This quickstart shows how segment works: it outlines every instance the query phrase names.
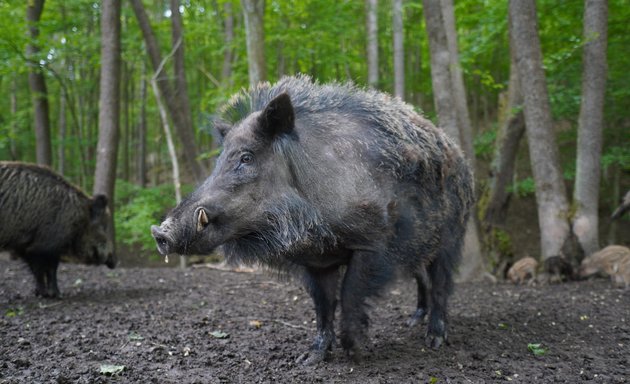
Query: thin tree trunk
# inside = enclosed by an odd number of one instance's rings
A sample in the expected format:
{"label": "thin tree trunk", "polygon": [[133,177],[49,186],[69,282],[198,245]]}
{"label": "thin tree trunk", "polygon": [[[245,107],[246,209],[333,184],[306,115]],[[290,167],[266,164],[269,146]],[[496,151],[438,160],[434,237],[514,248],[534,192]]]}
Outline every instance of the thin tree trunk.
{"label": "thin tree trunk", "polygon": [[232,65],[234,54],[233,44],[234,38],[234,20],[233,9],[231,1],[229,1],[224,4],[224,53],[224,57],[221,74],[221,80],[223,84],[231,84],[232,69]]}
{"label": "thin tree trunk", "polygon": [[366,0],[366,17],[367,45],[368,86],[369,85],[376,88],[378,86],[379,78],[378,66],[379,62],[378,57],[378,0]]}
{"label": "thin tree trunk", "polygon": [[[160,93],[164,98],[166,106],[174,125],[175,130],[181,141],[185,149],[183,153],[187,165],[192,175],[197,182],[205,179],[206,173],[201,164],[197,159],[199,151],[195,139],[190,117],[186,117],[184,111],[180,110],[180,105],[176,98],[171,82],[167,79],[160,79],[157,83],[160,88]],[[144,38],[148,54],[153,67],[156,72],[162,62],[159,46],[141,0],[130,0],[133,9]],[[173,44],[175,45],[183,43],[181,39]]]}
{"label": "thin tree trunk", "polygon": [[11,116],[13,117],[10,128],[11,135],[10,136],[10,152],[12,161],[19,159],[15,137],[17,131],[17,121],[15,118],[17,114],[18,107],[17,94],[17,77],[14,73],[14,76],[11,82],[10,101]]}
{"label": "thin tree trunk", "polygon": [[491,166],[491,176],[489,180],[488,202],[483,215],[484,225],[488,230],[494,227],[504,227],[506,220],[510,194],[507,187],[512,183],[514,175],[514,168],[519,144],[525,131],[524,117],[522,110],[523,99],[515,61],[512,53],[507,101],[503,109],[493,160]]}
{"label": "thin tree trunk", "polygon": [[105,194],[112,203],[110,209],[113,208],[113,201],[116,176],[117,153],[118,149],[120,117],[120,82],[121,60],[120,24],[121,6],[120,0],[104,0],[102,4],[101,27],[101,67],[98,126],[99,134],[97,148],[97,155],[93,194]]}
{"label": "thin tree trunk", "polygon": [[584,32],[582,98],[578,128],[578,138],[574,200],[577,211],[573,220],[573,230],[585,254],[590,254],[599,250],[598,217],[599,188],[600,184],[600,165],[602,146],[603,117],[607,66],[606,54],[607,48],[607,17],[608,9],[607,0],[586,0],[584,15]]}
{"label": "thin tree trunk", "polygon": [[26,54],[30,68],[29,75],[29,82],[34,108],[34,122],[36,141],[36,159],[38,164],[48,165],[52,165],[52,149],[50,131],[49,107],[48,96],[45,79],[40,67],[38,58],[36,57],[39,52],[39,47],[35,44],[39,34],[38,24],[44,7],[44,0],[32,0],[27,3],[26,19],[29,31],[29,36],[31,40],[26,48]]}
{"label": "thin tree trunk", "polygon": [[462,141],[462,148],[467,156],[473,168],[475,164],[475,155],[473,145],[473,133],[467,101],[465,88],[459,54],[454,11],[453,0],[441,0],[442,13],[448,47],[450,63],[450,71],[457,112],[458,122],[460,134]]}
{"label": "thin tree trunk", "polygon": [[561,170],[558,149],[552,123],[548,94],[542,62],[542,56],[537,28],[537,20],[535,0],[510,0],[509,5],[510,27],[510,37],[516,57],[518,74],[524,97],[524,114],[532,169],[536,186],[536,196],[541,237],[541,253],[544,260],[558,256],[571,258],[575,255],[566,254],[571,236],[568,220],[569,207]]}
{"label": "thin tree trunk", "polygon": [[264,25],[263,21],[265,5],[265,0],[241,0],[245,20],[249,78],[250,86],[254,86],[260,82],[267,80],[264,47]]}
{"label": "thin tree trunk", "polygon": [[[458,123],[457,109],[452,107],[455,103],[455,93],[450,72],[451,64],[441,4],[433,0],[423,0],[423,7],[429,39],[431,62],[431,70],[433,90],[438,119],[441,127],[458,145],[462,144]],[[467,281],[478,279],[484,271],[484,263],[482,258],[478,232],[475,221],[475,211],[474,209],[467,224],[466,235],[464,240],[463,255],[463,261],[458,274],[458,280]]]}
{"label": "thin tree trunk", "polygon": [[58,153],[58,162],[57,167],[59,174],[64,175],[66,170],[65,169],[65,144],[67,127],[66,110],[66,99],[64,95],[65,91],[64,92],[63,87],[60,92],[59,105],[59,129],[58,136],[59,134]]}
{"label": "thin tree trunk", "polygon": [[405,81],[404,58],[403,33],[403,7],[402,0],[393,0],[393,42],[394,50],[393,48],[394,74],[394,95],[403,100],[405,99]]}
{"label": "thin tree trunk", "polygon": [[147,179],[146,158],[147,154],[146,125],[146,114],[147,92],[147,79],[146,81],[147,74],[145,61],[143,60],[142,62],[140,92],[140,113],[138,126],[137,130],[138,136],[137,167],[137,179],[140,186],[144,188],[147,184]]}
{"label": "thin tree trunk", "polygon": [[120,82],[121,60],[121,0],[103,0],[102,4],[101,25],[101,65],[98,128],[98,139],[94,179],[93,194],[105,194],[109,201],[109,207],[111,214],[108,234],[115,245],[114,206],[114,198],[120,118]]}
{"label": "thin tree trunk", "polygon": [[457,143],[461,143],[460,133],[458,127],[457,111],[454,107],[452,78],[450,74],[450,57],[443,20],[440,2],[432,0],[423,0],[423,7],[429,41],[431,68],[432,87],[434,96],[435,107],[437,112],[440,127]]}

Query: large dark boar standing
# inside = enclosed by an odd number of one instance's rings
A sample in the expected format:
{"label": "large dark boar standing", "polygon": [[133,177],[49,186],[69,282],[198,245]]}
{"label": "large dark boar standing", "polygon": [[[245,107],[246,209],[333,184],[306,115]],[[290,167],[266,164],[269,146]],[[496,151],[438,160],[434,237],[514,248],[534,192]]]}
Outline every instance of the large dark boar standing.
{"label": "large dark boar standing", "polygon": [[[306,288],[314,300],[318,332],[311,347],[297,360],[309,365],[321,361],[334,341],[333,319],[337,301],[338,282],[341,277],[341,343],[348,353],[358,357],[365,341],[367,324],[366,298],[377,295],[397,270],[408,271],[418,279],[418,308],[411,321],[415,323],[429,313],[427,343],[436,349],[446,338],[447,299],[453,288],[452,274],[460,257],[466,222],[473,199],[473,181],[470,170],[459,148],[427,120],[415,113],[410,106],[385,94],[348,85],[319,85],[302,76],[284,78],[274,85],[263,84],[248,92],[235,96],[222,111],[217,127],[223,140],[223,150],[210,177],[194,192],[171,211],[161,225],[151,227],[160,253],[206,254],[219,247],[229,260],[259,264],[303,274]],[[340,267],[346,265],[345,275],[340,276]]]}
{"label": "large dark boar standing", "polygon": [[58,297],[57,268],[62,254],[73,254],[77,260],[90,264],[106,264],[112,269],[116,262],[113,253],[113,245],[108,235],[109,211],[107,207],[107,197],[100,195],[90,198],[50,169],[32,164],[12,162],[0,162],[0,250],[6,250],[25,260],[36,278],[36,294],[46,297]]}

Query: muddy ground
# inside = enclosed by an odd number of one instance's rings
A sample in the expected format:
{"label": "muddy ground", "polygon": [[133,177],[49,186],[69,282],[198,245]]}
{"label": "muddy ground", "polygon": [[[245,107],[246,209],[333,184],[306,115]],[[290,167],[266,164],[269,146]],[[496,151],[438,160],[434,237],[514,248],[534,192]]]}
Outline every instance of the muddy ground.
{"label": "muddy ground", "polygon": [[[409,329],[404,323],[414,308],[416,288],[412,281],[398,281],[387,289],[382,297],[372,303],[370,335],[371,344],[364,360],[359,364],[347,358],[339,346],[335,347],[326,362],[313,367],[297,366],[294,361],[309,345],[315,329],[311,300],[297,282],[263,273],[238,273],[207,268],[123,268],[114,270],[70,264],[60,266],[59,282],[63,297],[60,301],[34,297],[32,276],[24,263],[0,257],[0,383],[286,383],[313,382],[402,383],[567,382],[630,383],[630,292],[614,288],[604,279],[534,287],[484,283],[458,284],[450,304],[450,343],[436,352],[423,347],[424,325]],[[545,352],[539,357],[528,349],[528,344],[539,344]]]}

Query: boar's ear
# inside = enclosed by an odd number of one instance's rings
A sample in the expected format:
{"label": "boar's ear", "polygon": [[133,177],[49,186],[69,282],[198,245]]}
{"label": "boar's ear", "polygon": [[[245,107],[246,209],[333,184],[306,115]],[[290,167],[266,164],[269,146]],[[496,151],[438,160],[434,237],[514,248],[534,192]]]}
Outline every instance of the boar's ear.
{"label": "boar's ear", "polygon": [[94,196],[91,202],[90,209],[91,217],[94,218],[98,217],[103,214],[106,210],[107,209],[108,201],[107,197],[104,195],[99,194]]}
{"label": "boar's ear", "polygon": [[220,120],[215,120],[213,124],[214,131],[218,134],[219,142],[222,143],[224,139],[231,127],[231,125],[225,122]]}
{"label": "boar's ear", "polygon": [[259,120],[261,133],[270,137],[273,138],[281,134],[286,134],[291,133],[294,127],[294,122],[295,118],[294,111],[289,95],[286,93],[282,93],[270,101],[262,113]]}

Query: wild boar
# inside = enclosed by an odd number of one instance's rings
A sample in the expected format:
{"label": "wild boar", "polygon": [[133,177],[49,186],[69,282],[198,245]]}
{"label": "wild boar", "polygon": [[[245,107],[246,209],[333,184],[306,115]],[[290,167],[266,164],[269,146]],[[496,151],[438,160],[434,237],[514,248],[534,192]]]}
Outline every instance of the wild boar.
{"label": "wild boar", "polygon": [[508,270],[507,277],[512,283],[517,284],[522,284],[526,282],[531,283],[536,277],[536,270],[538,266],[538,262],[534,258],[530,257],[525,257],[520,259]]}
{"label": "wild boar", "polygon": [[341,345],[353,358],[359,358],[367,337],[366,299],[378,295],[399,269],[410,274],[418,280],[418,305],[414,318],[429,316],[426,343],[437,349],[447,337],[447,300],[453,289],[453,274],[460,258],[466,223],[473,201],[473,180],[470,168],[461,151],[443,132],[401,100],[373,90],[361,89],[351,84],[318,84],[306,76],[284,77],[274,85],[265,83],[235,96],[220,112],[216,124],[223,146],[214,171],[195,191],[170,212],[161,224],[151,228],[160,254],[206,254],[219,247],[228,260],[256,264],[300,274],[315,304],[317,334],[309,350],[297,359],[307,365],[322,361],[335,339],[333,324],[340,278]]}
{"label": "wild boar", "polygon": [[35,294],[55,298],[60,294],[57,282],[57,270],[62,254],[71,254],[79,261],[89,264],[105,264],[112,269],[116,263],[109,228],[110,216],[105,195],[98,195],[90,198],[55,172],[43,166],[16,162],[0,162],[0,250],[11,251],[13,255],[26,261],[35,278],[36,284]]}
{"label": "wild boar", "polygon": [[630,258],[630,249],[624,246],[614,245],[610,245],[597,252],[590,255],[582,260],[578,273],[581,278],[585,278],[597,274],[601,274],[612,275],[614,271],[614,266],[621,261],[627,258]]}

